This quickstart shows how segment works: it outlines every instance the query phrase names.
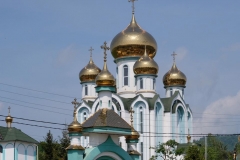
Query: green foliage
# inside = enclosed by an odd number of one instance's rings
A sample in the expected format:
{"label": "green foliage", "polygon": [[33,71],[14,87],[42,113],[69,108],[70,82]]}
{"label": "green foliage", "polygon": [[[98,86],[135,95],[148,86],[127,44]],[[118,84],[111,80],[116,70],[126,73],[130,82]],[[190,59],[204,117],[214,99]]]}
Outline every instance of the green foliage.
{"label": "green foliage", "polygon": [[164,160],[170,159],[172,160],[176,160],[176,156],[183,154],[184,150],[183,148],[178,149],[177,147],[178,143],[174,140],[169,140],[165,143],[159,143],[156,147],[152,147],[149,149],[154,149],[156,154],[156,155],[151,157],[150,160],[155,160],[158,158],[156,157],[160,157]]}
{"label": "green foliage", "polygon": [[202,153],[203,150],[198,146],[196,145],[190,145],[187,149],[185,155],[184,160],[204,160],[204,152]]}
{"label": "green foliage", "polygon": [[[227,146],[224,144],[217,138],[210,135],[207,138],[207,151],[208,159],[215,160],[225,160],[232,159],[232,153],[227,150]],[[204,157],[205,151],[205,143],[204,139],[200,139],[199,141],[195,141],[195,143],[197,143],[201,144],[201,147],[199,147],[200,155]]]}
{"label": "green foliage", "polygon": [[53,139],[53,136],[50,131],[47,134],[45,138],[44,136],[44,141],[40,142],[39,145],[39,160],[67,160],[67,153],[66,149],[68,145],[69,147],[70,141],[70,137],[69,139],[68,134],[66,130],[63,130],[62,133],[62,137],[59,136],[59,141]]}

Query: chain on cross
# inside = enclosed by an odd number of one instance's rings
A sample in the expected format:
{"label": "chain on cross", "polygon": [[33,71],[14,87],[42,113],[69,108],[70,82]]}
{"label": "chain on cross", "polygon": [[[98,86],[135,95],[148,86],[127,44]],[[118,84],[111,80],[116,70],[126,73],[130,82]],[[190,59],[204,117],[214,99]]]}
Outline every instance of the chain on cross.
{"label": "chain on cross", "polygon": [[89,50],[90,52],[90,57],[92,57],[92,51],[94,50],[91,46]]}
{"label": "chain on cross", "polygon": [[177,55],[174,51],[173,54],[170,55],[173,56],[173,62],[175,62],[175,56]]}
{"label": "chain on cross", "polygon": [[135,11],[134,2],[138,0],[128,0],[128,2],[132,2],[132,13],[133,15]]}
{"label": "chain on cross", "polygon": [[77,108],[77,104],[78,106],[79,102],[78,103],[76,98],[73,99],[75,100],[71,102],[74,106],[75,111]]}
{"label": "chain on cross", "polygon": [[110,49],[107,45],[107,42],[105,40],[104,45],[100,46],[102,47],[100,48],[104,50],[104,61],[105,63],[107,59],[107,55],[106,51]]}
{"label": "chain on cross", "polygon": [[132,107],[131,107],[129,111],[131,119],[131,126],[133,126],[133,115],[134,111]]}

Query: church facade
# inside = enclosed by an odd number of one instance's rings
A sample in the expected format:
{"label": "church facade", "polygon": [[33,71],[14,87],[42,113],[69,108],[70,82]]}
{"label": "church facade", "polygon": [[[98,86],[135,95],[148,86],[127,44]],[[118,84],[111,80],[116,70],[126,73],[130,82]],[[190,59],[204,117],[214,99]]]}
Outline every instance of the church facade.
{"label": "church facade", "polygon": [[[80,82],[82,86],[82,101],[76,105],[75,114],[76,119],[82,128],[81,134],[70,133],[71,136],[77,135],[79,141],[77,144],[83,148],[87,148],[86,154],[96,147],[108,143],[112,143],[120,148],[119,152],[127,152],[134,151],[139,159],[143,160],[147,160],[155,154],[154,150],[148,149],[173,138],[179,143],[187,143],[187,134],[192,134],[193,130],[192,127],[193,117],[191,109],[184,99],[184,92],[187,80],[185,74],[178,69],[174,60],[173,64],[170,70],[166,72],[163,78],[164,89],[166,94],[162,97],[156,92],[156,78],[158,74],[159,67],[154,58],[157,53],[157,43],[152,35],[140,27],[137,23],[133,12],[131,21],[127,28],[122,31],[115,36],[112,41],[109,48],[106,44],[102,47],[105,51],[110,50],[116,65],[116,72],[114,78],[106,68],[106,60],[102,70],[95,65],[91,56],[88,64],[80,71],[79,76]],[[132,130],[140,135],[132,141],[126,138],[133,133]],[[104,125],[97,125],[103,118],[99,115],[105,115]],[[116,117],[116,123],[120,123],[125,125],[117,126],[119,124],[111,124],[110,121],[114,121],[114,117]],[[109,124],[107,122],[107,115],[111,112]],[[95,159],[102,154],[105,155],[104,153],[96,153]],[[112,159],[125,159],[113,157],[120,155],[112,155]],[[110,149],[105,151],[111,155]],[[175,57],[175,53],[172,55]]]}

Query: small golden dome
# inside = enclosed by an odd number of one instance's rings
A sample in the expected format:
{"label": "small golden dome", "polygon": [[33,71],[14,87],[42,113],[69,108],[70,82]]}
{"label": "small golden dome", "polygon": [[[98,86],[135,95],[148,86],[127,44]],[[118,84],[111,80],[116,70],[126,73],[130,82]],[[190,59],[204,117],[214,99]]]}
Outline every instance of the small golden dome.
{"label": "small golden dome", "polygon": [[179,70],[176,65],[174,61],[172,68],[163,76],[163,85],[164,83],[165,87],[172,86],[183,86],[185,87],[187,79],[184,73]]}
{"label": "small golden dome", "polygon": [[155,40],[152,35],[142,29],[136,22],[134,14],[132,14],[132,19],[128,27],[124,30],[116,35],[113,39],[110,46],[111,50],[111,52],[114,58],[129,57],[139,57],[143,55],[144,53],[144,46],[146,46],[147,50],[147,52],[152,59],[155,55],[157,51],[157,44]]}
{"label": "small golden dome", "polygon": [[115,86],[115,79],[113,75],[109,72],[107,66],[106,61],[104,61],[104,66],[102,70],[97,76],[95,80],[97,86]]}
{"label": "small golden dome", "polygon": [[131,130],[131,135],[128,135],[124,137],[128,140],[137,140],[140,136],[138,132],[132,127]]}
{"label": "small golden dome", "polygon": [[74,113],[74,118],[73,122],[69,125],[68,126],[68,131],[71,133],[77,133],[82,132],[82,126],[77,120],[76,115],[77,113],[75,108]]}
{"label": "small golden dome", "polygon": [[95,81],[96,76],[101,72],[101,71],[94,63],[92,59],[92,57],[90,57],[90,60],[88,64],[81,70],[79,74],[79,78],[81,82],[88,82]]}
{"label": "small golden dome", "polygon": [[133,67],[134,73],[137,74],[157,74],[158,72],[158,65],[152,58],[151,59],[147,53],[146,48],[144,54],[138,61],[136,61]]}
{"label": "small golden dome", "polygon": [[8,124],[9,122],[12,123],[13,122],[13,118],[9,115],[5,118],[5,120]]}

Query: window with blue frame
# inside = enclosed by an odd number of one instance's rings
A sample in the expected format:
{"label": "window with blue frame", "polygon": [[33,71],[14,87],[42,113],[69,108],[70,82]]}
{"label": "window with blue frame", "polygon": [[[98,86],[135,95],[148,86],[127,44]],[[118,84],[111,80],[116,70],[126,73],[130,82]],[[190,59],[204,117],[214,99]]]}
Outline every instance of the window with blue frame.
{"label": "window with blue frame", "polygon": [[123,68],[124,75],[123,80],[123,85],[126,86],[128,85],[128,75],[129,77],[128,73],[129,75],[128,70],[128,66],[126,65],[124,65]]}

